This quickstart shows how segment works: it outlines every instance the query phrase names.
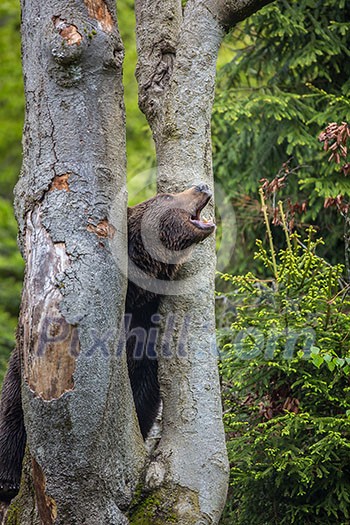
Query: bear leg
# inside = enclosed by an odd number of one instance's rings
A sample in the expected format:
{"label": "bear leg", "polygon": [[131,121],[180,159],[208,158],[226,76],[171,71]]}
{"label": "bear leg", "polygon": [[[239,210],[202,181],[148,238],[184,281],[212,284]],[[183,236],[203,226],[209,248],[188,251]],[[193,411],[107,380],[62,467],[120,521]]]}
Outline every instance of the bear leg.
{"label": "bear leg", "polygon": [[136,411],[142,435],[145,440],[149,432],[154,423],[160,408],[160,393],[157,373],[158,367],[157,359],[149,359],[145,357],[140,360],[135,360],[129,373]]}
{"label": "bear leg", "polygon": [[8,370],[4,380],[0,405],[0,501],[9,501],[18,493],[21,475],[22,465],[26,441],[26,436],[21,399],[21,379],[20,358],[18,349],[14,349],[10,361]]}

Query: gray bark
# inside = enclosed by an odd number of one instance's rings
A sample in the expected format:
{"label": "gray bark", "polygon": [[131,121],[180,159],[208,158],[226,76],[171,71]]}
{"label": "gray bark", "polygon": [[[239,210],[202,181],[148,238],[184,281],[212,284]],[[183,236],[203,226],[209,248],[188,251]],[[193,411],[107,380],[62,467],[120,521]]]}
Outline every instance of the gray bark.
{"label": "gray bark", "polygon": [[[215,258],[215,243],[212,237],[198,247],[184,270],[177,290],[163,302],[163,313],[168,321],[174,313],[177,336],[170,341],[172,357],[160,355],[159,379],[163,398],[163,433],[147,473],[146,482],[150,491],[168,500],[169,508],[164,511],[168,519],[184,525],[197,524],[218,524],[226,498],[228,475],[228,463],[225,444],[215,341],[214,290]],[[214,94],[217,52],[227,29],[267,3],[269,1],[218,1],[188,0],[182,16],[180,1],[155,2],[136,0],[138,59],[137,71],[140,105],[150,124],[156,145],[159,191],[179,191],[189,185],[204,181],[213,189],[210,129],[211,112]]]}
{"label": "gray bark", "polygon": [[16,523],[73,524],[125,524],[127,520],[121,510],[128,506],[143,466],[144,450],[134,411],[125,358],[116,353],[123,319],[126,284],[126,215],[124,110],[121,74],[123,50],[117,27],[114,3],[109,0],[77,0],[73,3],[56,0],[22,0],[23,67],[25,80],[26,110],[22,175],[16,189],[16,209],[20,230],[19,236],[26,267],[20,322],[19,350],[23,360],[22,394],[29,450],[21,492],[9,512]]}

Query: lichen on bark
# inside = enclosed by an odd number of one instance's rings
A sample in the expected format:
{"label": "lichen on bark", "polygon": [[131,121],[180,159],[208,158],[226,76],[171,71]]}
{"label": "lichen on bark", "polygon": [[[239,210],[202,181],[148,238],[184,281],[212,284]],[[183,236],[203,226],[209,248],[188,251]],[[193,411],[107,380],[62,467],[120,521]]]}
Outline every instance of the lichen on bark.
{"label": "lichen on bark", "polygon": [[130,525],[173,525],[179,523],[182,525],[196,525],[200,524],[201,515],[198,494],[194,492],[175,484],[167,484],[158,489],[144,492],[141,489],[138,494],[134,499],[131,505],[129,513],[129,521]]}

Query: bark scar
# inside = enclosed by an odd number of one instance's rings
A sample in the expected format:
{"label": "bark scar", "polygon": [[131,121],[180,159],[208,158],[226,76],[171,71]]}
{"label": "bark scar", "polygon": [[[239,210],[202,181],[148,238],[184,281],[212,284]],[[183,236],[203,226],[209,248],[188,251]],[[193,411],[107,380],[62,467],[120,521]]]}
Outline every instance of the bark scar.
{"label": "bark scar", "polygon": [[71,173],[65,173],[67,174],[58,175],[54,177],[50,186],[49,191],[58,190],[64,190],[69,192],[70,190],[68,181],[70,174]]}
{"label": "bark scar", "polygon": [[57,276],[63,273],[70,264],[64,243],[54,243],[41,221],[40,206],[32,212],[28,212],[25,245],[25,252],[27,260],[27,273],[23,290],[23,306],[21,316],[21,322],[23,330],[24,377],[34,394],[45,400],[57,399],[68,391],[74,388],[74,375],[76,364],[76,359],[80,351],[79,335],[77,326],[69,323],[62,314],[60,307],[62,300],[62,295],[57,282]]}
{"label": "bark scar", "polygon": [[97,20],[101,27],[104,32],[110,33],[113,29],[115,24],[106,4],[103,0],[83,0],[87,8],[88,12],[90,18]]}
{"label": "bark scar", "polygon": [[[109,223],[107,219],[105,218],[96,225],[92,223],[91,223],[87,226],[87,230],[90,232],[94,233],[99,237],[112,239],[115,235],[116,229],[113,225]],[[90,222],[93,219],[89,219]]]}
{"label": "bark scar", "polygon": [[46,481],[44,473],[42,469],[36,460],[32,457],[32,465],[33,481],[38,509],[38,512],[42,523],[46,525],[53,525],[56,520],[57,516],[57,506],[55,500],[50,496],[46,495]]}
{"label": "bark scar", "polygon": [[160,92],[164,91],[169,82],[173,69],[173,65],[175,57],[175,52],[169,51],[162,51],[161,56],[156,67],[154,72],[150,80],[145,84],[144,89],[147,90],[152,86],[156,92]]}
{"label": "bark scar", "polygon": [[80,45],[83,37],[79,32],[77,27],[73,24],[68,24],[66,20],[60,18],[60,16],[54,16],[52,19],[55,27],[58,31],[61,37],[66,41],[68,45]]}
{"label": "bark scar", "polygon": [[141,90],[140,105],[141,109],[150,117],[154,117],[157,113],[159,109],[159,101],[160,97],[164,96],[170,82],[174,67],[174,63],[176,58],[176,50],[170,45],[163,41],[161,41],[154,44],[151,51],[151,54],[157,53],[158,57],[158,61],[151,75],[148,80],[144,82]]}

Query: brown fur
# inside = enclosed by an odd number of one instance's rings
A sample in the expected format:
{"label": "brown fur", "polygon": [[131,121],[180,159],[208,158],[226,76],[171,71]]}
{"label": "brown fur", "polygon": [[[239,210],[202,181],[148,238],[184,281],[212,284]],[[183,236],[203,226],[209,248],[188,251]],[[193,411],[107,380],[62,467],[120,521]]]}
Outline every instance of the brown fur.
{"label": "brown fur", "polygon": [[[146,438],[158,412],[160,403],[160,396],[157,372],[158,367],[154,345],[149,340],[150,329],[155,328],[154,317],[157,313],[164,289],[167,281],[175,279],[182,263],[187,259],[191,247],[203,240],[215,230],[214,225],[204,225],[202,229],[191,219],[195,216],[199,217],[200,210],[206,205],[211,195],[207,186],[202,184],[191,188],[179,194],[160,194],[128,210],[128,244],[129,260],[142,270],[144,289],[133,281],[138,268],[129,268],[129,279],[126,303],[126,317],[130,316],[131,321],[127,331],[127,354],[130,379],[137,413],[143,438]],[[147,276],[151,277],[152,289],[155,284],[154,279],[159,280],[156,293],[148,287]],[[148,338],[136,347],[137,336],[142,337],[142,332]],[[142,236],[147,240],[145,247]]]}

